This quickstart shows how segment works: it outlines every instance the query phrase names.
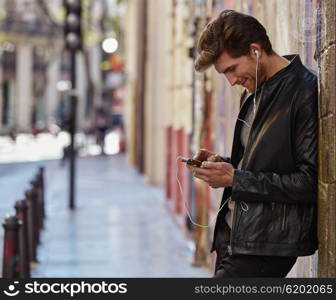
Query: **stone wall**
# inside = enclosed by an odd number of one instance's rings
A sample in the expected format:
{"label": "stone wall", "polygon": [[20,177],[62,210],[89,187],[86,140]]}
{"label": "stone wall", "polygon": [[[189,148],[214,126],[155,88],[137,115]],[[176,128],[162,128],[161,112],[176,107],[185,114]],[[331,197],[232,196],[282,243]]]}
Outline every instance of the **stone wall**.
{"label": "stone wall", "polygon": [[321,16],[318,21],[318,32],[320,39],[317,50],[317,55],[319,63],[319,85],[320,89],[319,110],[319,244],[320,242],[319,251],[318,274],[321,277],[336,277],[336,240],[335,236],[336,228],[336,199],[335,195],[336,185],[336,128],[335,124],[336,100],[336,25],[336,8],[335,1],[331,0],[324,1],[320,1],[319,6]]}

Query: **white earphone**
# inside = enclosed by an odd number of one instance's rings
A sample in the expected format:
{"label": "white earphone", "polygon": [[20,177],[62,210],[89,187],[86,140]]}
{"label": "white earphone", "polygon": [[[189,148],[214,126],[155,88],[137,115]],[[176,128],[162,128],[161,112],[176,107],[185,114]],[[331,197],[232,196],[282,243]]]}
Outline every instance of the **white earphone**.
{"label": "white earphone", "polygon": [[258,79],[258,73],[259,57],[259,51],[256,49],[254,49],[253,52],[257,57],[256,70],[255,72],[256,76],[255,85],[255,89],[253,103],[254,103],[253,108],[254,116],[256,112],[256,98]]}
{"label": "white earphone", "polygon": [[[258,83],[258,75],[259,57],[259,51],[257,49],[253,49],[253,53],[256,55],[257,59],[255,71],[255,88],[253,102],[253,113],[255,117],[256,111],[256,98]],[[251,128],[251,125],[249,124],[244,120],[238,118],[238,120],[242,121],[247,127]]]}

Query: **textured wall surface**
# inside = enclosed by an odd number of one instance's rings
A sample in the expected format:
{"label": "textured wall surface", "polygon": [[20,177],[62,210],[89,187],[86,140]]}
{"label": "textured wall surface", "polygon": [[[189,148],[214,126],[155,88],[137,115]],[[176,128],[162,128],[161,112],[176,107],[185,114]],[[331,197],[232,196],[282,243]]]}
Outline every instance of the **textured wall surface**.
{"label": "textured wall surface", "polygon": [[320,86],[319,139],[319,160],[320,164],[319,173],[319,240],[320,244],[319,253],[319,264],[318,275],[322,277],[336,277],[336,246],[335,242],[336,222],[336,199],[335,195],[336,187],[336,128],[335,124],[336,100],[336,59],[335,55],[336,51],[336,29],[335,25],[336,21],[336,9],[334,0],[320,1],[321,9],[321,17],[318,25],[321,38],[318,48],[317,54],[319,61]]}

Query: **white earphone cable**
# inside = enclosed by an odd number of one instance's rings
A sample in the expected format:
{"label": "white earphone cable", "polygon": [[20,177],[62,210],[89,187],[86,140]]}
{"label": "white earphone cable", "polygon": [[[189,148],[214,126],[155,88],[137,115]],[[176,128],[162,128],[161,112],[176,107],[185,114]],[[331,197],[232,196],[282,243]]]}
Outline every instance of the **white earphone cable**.
{"label": "white earphone cable", "polygon": [[259,57],[259,53],[256,49],[256,53],[255,51],[257,58],[256,67],[255,76],[256,78],[255,83],[255,87],[253,103],[254,107],[253,105],[254,118],[255,117],[256,111],[256,99],[258,83],[258,71]]}
{"label": "white earphone cable", "polygon": [[[253,102],[253,112],[255,118],[256,110],[256,99],[258,83],[258,73],[259,57],[259,53],[256,49],[255,52],[255,53],[257,57],[256,67],[255,74],[255,88]],[[251,128],[251,125],[246,122],[245,120],[238,118],[236,119],[244,123],[247,127]]]}
{"label": "white earphone cable", "polygon": [[228,201],[230,199],[228,199],[222,204],[213,218],[209,224],[205,225],[200,224],[194,221],[190,213],[189,208],[186,201],[183,196],[184,195],[181,184],[178,177],[178,161],[179,161],[181,157],[179,155],[176,160],[176,177],[182,198],[182,200],[184,203],[188,217],[192,224],[193,224],[196,226],[204,228],[208,228],[208,227],[212,226],[216,219],[218,214],[223,208]]}

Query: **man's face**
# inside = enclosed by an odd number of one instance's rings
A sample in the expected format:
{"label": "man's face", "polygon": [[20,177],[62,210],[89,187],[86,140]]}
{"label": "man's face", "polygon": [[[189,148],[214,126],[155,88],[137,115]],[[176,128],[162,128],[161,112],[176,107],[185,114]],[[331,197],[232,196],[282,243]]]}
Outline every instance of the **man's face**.
{"label": "man's face", "polygon": [[[223,73],[226,77],[232,87],[237,84],[242,86],[246,88],[250,92],[254,92],[255,88],[255,82],[256,60],[249,55],[243,56],[237,58],[233,58],[226,52],[225,52],[215,61],[214,66],[218,73]],[[260,73],[258,69],[258,85],[260,81],[259,76]]]}

